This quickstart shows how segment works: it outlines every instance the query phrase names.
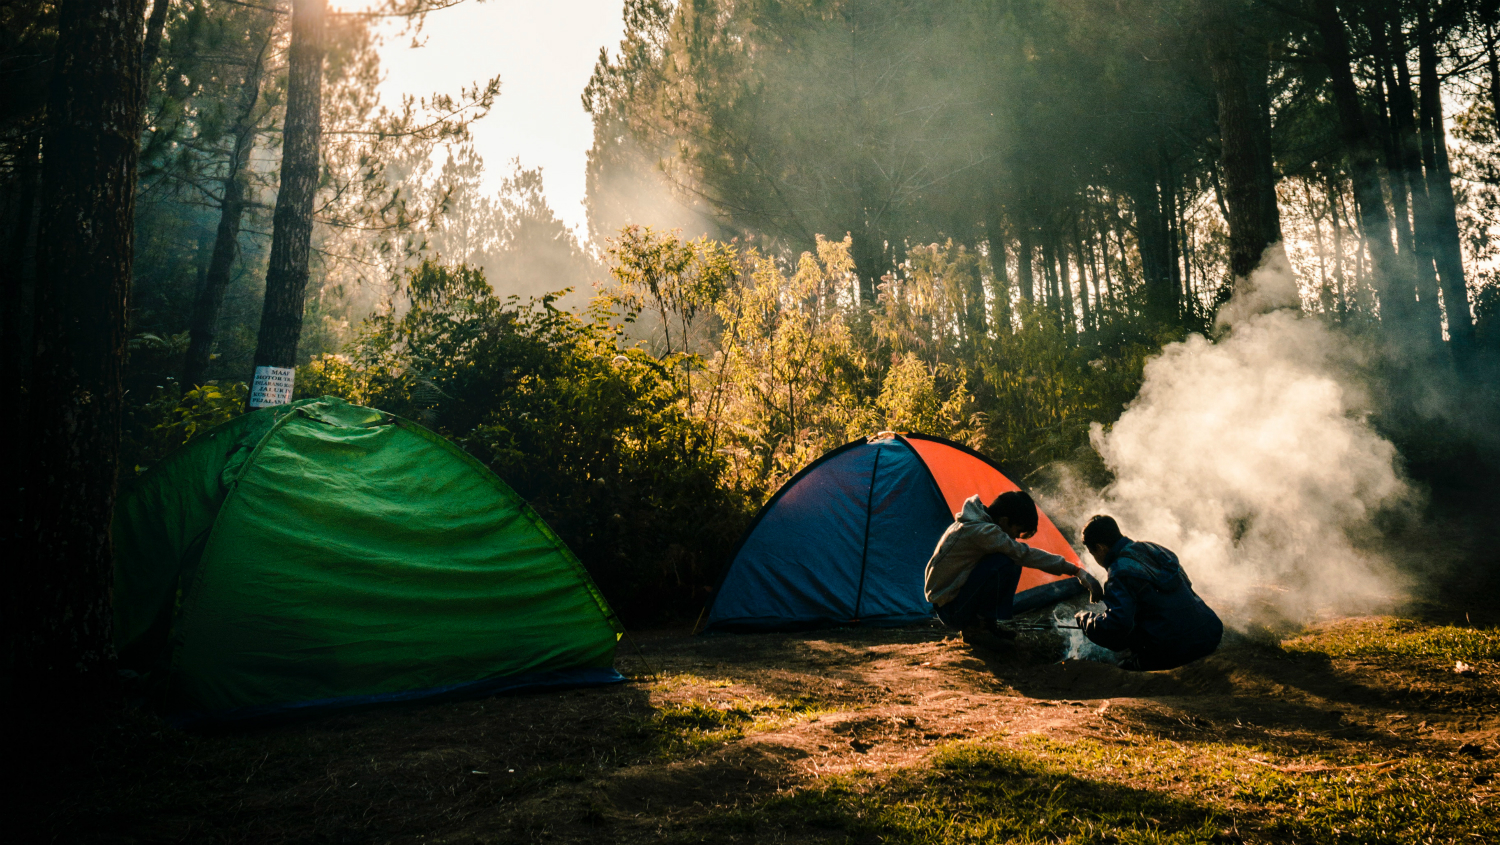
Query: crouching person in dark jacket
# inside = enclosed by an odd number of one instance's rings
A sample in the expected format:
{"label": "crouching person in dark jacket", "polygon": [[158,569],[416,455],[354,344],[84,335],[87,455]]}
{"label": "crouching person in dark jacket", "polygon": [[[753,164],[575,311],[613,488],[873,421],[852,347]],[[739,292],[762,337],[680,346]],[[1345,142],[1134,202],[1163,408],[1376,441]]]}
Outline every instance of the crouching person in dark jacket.
{"label": "crouching person in dark jacket", "polygon": [[1223,630],[1222,621],[1193,590],[1191,583],[1174,553],[1156,544],[1134,541],[1122,535],[1114,518],[1102,515],[1091,518],[1082,535],[1086,548],[1109,573],[1104,592],[1105,612],[1080,611],[1075,617],[1086,637],[1097,645],[1118,652],[1128,651],[1121,661],[1122,668],[1141,670],[1172,669],[1213,653],[1219,645]]}

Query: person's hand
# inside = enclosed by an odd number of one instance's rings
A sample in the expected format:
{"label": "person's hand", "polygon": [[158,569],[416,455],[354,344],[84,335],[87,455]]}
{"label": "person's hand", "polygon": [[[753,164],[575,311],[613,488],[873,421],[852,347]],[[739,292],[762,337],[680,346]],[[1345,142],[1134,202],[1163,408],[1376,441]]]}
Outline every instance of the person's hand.
{"label": "person's hand", "polygon": [[1080,629],[1086,629],[1088,625],[1096,615],[1089,611],[1084,610],[1076,612],[1074,619]]}
{"label": "person's hand", "polygon": [[1099,602],[1103,600],[1104,596],[1104,590],[1100,582],[1084,569],[1080,567],[1076,576],[1077,580],[1086,588],[1091,602]]}

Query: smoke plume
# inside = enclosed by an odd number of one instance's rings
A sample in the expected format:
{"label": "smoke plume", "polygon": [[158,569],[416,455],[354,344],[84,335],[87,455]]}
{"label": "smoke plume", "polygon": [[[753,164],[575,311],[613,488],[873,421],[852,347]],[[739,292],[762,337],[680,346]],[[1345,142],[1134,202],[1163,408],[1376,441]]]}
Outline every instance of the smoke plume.
{"label": "smoke plume", "polygon": [[1368,425],[1368,398],[1359,385],[1358,346],[1320,320],[1299,313],[1297,284],[1283,251],[1272,248],[1261,266],[1221,312],[1217,342],[1195,335],[1167,347],[1146,365],[1142,390],[1112,428],[1094,425],[1091,441],[1115,479],[1103,492],[1065,485],[1056,507],[1079,526],[1092,512],[1113,514],[1126,535],[1175,549],[1199,593],[1232,625],[1240,628],[1274,621],[1305,622],[1329,615],[1370,612],[1400,597],[1406,582],[1379,555],[1366,548],[1376,513],[1408,503],[1413,493],[1398,471],[1396,448]]}

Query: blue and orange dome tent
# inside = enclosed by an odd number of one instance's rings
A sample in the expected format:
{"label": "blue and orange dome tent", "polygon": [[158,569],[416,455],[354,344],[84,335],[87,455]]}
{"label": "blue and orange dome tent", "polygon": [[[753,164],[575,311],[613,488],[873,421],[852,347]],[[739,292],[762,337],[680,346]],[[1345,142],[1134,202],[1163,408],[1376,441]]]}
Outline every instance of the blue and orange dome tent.
{"label": "blue and orange dome tent", "polygon": [[[1002,492],[1020,489],[991,460],[963,445],[928,435],[884,433],[833,449],[792,477],[762,509],[743,536],[706,610],[702,631],[752,631],[799,630],[850,624],[893,626],[925,620],[934,615],[923,591],[924,568],[938,540],[968,497],[977,494],[987,503]],[[1015,610],[1039,607],[1067,596],[1078,590],[1077,580],[1025,569],[1017,587]],[[1039,513],[1038,532],[1027,543],[1078,562],[1074,551],[1045,513]]]}

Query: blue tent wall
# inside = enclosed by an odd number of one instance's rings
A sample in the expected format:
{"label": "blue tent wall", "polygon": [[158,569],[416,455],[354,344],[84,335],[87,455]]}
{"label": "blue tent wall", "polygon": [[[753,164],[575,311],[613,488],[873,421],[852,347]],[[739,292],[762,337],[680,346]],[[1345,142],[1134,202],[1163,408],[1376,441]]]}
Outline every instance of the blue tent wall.
{"label": "blue tent wall", "polygon": [[933,608],[923,598],[923,570],[934,545],[952,519],[932,476],[916,452],[902,440],[895,438],[868,443],[856,442],[829,453],[786,484],[760,514],[731,561],[707,615],[704,630],[793,630],[856,622],[896,626],[931,617]]}

